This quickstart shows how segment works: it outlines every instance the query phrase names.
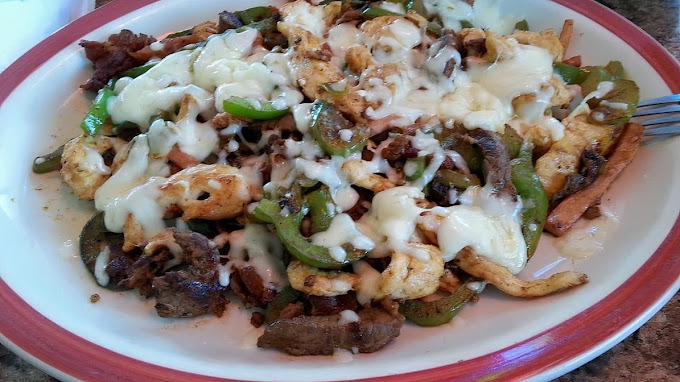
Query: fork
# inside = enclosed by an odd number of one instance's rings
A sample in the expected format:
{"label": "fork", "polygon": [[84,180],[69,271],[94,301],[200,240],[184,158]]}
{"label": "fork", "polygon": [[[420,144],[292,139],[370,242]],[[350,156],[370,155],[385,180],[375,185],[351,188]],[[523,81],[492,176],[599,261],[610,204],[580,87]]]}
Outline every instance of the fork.
{"label": "fork", "polygon": [[638,108],[633,117],[638,119],[638,123],[646,128],[644,135],[649,136],[671,135],[680,134],[680,93],[642,101],[638,104]]}

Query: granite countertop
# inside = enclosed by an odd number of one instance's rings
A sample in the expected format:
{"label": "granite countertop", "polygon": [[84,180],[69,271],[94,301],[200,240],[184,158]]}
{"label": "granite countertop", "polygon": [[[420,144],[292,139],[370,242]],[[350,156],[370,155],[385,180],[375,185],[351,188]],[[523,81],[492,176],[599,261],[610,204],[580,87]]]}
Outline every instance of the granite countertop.
{"label": "granite countertop", "polygon": [[[557,382],[644,381],[680,381],[680,292],[673,297],[669,303],[648,322],[622,342],[589,363],[555,380]],[[668,49],[676,58],[680,60],[680,0],[656,0],[638,1],[616,0],[597,0],[624,16],[643,29]],[[0,381],[9,382],[48,382],[58,381],[23,361],[0,344]],[[112,0],[96,0],[97,7]]]}

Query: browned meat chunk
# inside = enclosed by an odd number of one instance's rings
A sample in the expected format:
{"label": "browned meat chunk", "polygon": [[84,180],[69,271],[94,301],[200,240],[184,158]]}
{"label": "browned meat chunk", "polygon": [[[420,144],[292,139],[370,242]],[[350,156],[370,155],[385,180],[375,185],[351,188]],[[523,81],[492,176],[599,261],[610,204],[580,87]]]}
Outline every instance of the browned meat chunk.
{"label": "browned meat chunk", "polygon": [[215,246],[204,236],[195,232],[169,229],[151,238],[145,249],[145,253],[132,265],[133,272],[130,278],[121,282],[124,286],[137,288],[145,297],[155,296],[157,313],[162,317],[191,317],[207,313],[213,313],[220,317],[229,301],[225,298],[226,288],[219,284],[218,252]]}
{"label": "browned meat chunk", "polygon": [[164,317],[193,317],[208,313],[213,313],[219,317],[225,311],[227,300],[224,295],[225,288],[220,285],[216,277],[212,277],[187,270],[166,272],[164,276],[156,277],[153,282],[153,293],[157,303],[155,307],[159,316]]}
{"label": "browned meat chunk", "polygon": [[235,29],[239,28],[243,26],[243,24],[234,13],[226,11],[222,11],[224,12],[219,13],[218,29],[218,33],[222,33],[226,31],[226,30]]}
{"label": "browned meat chunk", "polygon": [[156,41],[153,37],[142,34],[137,35],[129,30],[124,29],[120,33],[111,35],[106,42],[102,43],[95,41],[82,40],[80,44],[85,50],[86,57],[93,63],[94,72],[91,78],[81,88],[88,90],[97,90],[103,88],[112,77],[129,69],[144,64],[147,60],[140,60],[133,57],[132,53],[136,52]]}
{"label": "browned meat chunk", "polygon": [[132,275],[132,264],[136,261],[139,256],[141,251],[123,252],[122,245],[115,246],[111,245],[109,247],[110,252],[109,261],[105,269],[105,270],[110,279],[109,284],[118,286],[124,280],[128,278]]}
{"label": "browned meat chunk", "polygon": [[356,295],[352,292],[344,295],[332,296],[327,297],[325,296],[316,296],[312,295],[306,296],[311,306],[310,315],[315,316],[321,316],[337,314],[344,310],[356,310],[358,307],[358,303],[356,299]]}
{"label": "browned meat chunk", "polygon": [[399,135],[382,150],[381,153],[382,157],[384,158],[392,164],[398,160],[408,158],[412,158],[417,156],[418,150],[412,147],[409,139],[403,135]]}
{"label": "browned meat chunk", "polygon": [[552,207],[554,207],[567,197],[588,187],[595,181],[602,171],[607,160],[593,148],[589,148],[584,151],[581,158],[582,168],[578,174],[571,174],[567,176],[566,184],[562,190],[555,195],[553,197],[550,202]]}
{"label": "browned meat chunk", "polygon": [[506,194],[516,198],[517,192],[512,182],[512,178],[509,154],[500,134],[482,129],[473,129],[468,132],[471,142],[478,146],[482,152],[484,158],[483,165],[483,170],[485,182],[492,185],[497,192],[503,191]]}
{"label": "browned meat chunk", "polygon": [[368,353],[376,351],[383,347],[392,339],[398,337],[404,320],[403,316],[394,317],[381,308],[371,308],[358,312],[360,321],[347,323],[343,325],[339,325],[340,315],[318,316],[300,316],[289,319],[280,319],[271,324],[258,340],[258,347],[278,349],[290,354],[298,356],[309,355],[332,355],[335,348],[348,349],[356,348],[360,353]]}
{"label": "browned meat chunk", "polygon": [[254,267],[250,266],[246,266],[241,268],[234,268],[231,277],[229,286],[245,305],[250,306],[263,307],[273,300],[276,295],[276,291],[265,286],[263,280],[257,273]]}
{"label": "browned meat chunk", "polygon": [[146,62],[154,58],[161,59],[189,45],[200,43],[204,41],[210,36],[217,33],[217,27],[215,23],[209,21],[197,25],[193,27],[188,35],[167,38],[161,41],[162,45],[160,49],[153,49],[149,46],[130,54],[139,61]]}

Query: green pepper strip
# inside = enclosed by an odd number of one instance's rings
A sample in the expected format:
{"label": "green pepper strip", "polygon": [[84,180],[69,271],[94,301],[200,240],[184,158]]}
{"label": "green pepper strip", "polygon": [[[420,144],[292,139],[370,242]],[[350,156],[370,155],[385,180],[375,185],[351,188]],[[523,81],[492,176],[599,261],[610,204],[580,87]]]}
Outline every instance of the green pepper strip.
{"label": "green pepper strip", "polygon": [[452,170],[444,169],[440,169],[437,174],[437,181],[450,187],[454,187],[458,189],[464,190],[472,186],[480,186],[481,184],[480,179],[476,175],[472,174],[462,174],[458,172]]}
{"label": "green pepper strip", "polygon": [[[336,213],[334,203],[333,205],[332,197],[327,187],[324,186],[310,193],[306,197],[309,208],[309,212],[311,219],[311,232],[314,233],[326,231],[330,225],[332,220]],[[332,207],[329,210],[329,205]]]}
{"label": "green pepper strip", "polygon": [[276,201],[264,199],[259,204],[253,212],[254,216],[263,221],[274,224],[279,237],[289,253],[302,262],[308,265],[321,269],[338,269],[345,265],[357,260],[366,255],[366,251],[357,250],[347,245],[343,247],[347,253],[346,259],[341,263],[331,257],[328,248],[312,244],[300,233],[300,225],[304,215],[303,209],[297,213],[291,213],[286,216],[281,215],[281,209]]}
{"label": "green pepper strip", "polygon": [[527,259],[531,258],[536,249],[547,218],[548,208],[548,200],[543,186],[532,164],[532,155],[533,147],[529,144],[525,144],[520,152],[519,156],[511,161],[512,173],[512,180],[515,187],[523,202],[522,217],[522,222],[521,226],[523,234],[527,247]]}
{"label": "green pepper strip", "polygon": [[328,82],[330,83],[325,83],[321,85],[321,89],[326,92],[330,94],[334,97],[339,98],[346,96],[347,92],[347,86],[340,90],[337,90],[337,82]]}
{"label": "green pepper strip", "polygon": [[41,174],[51,172],[59,169],[61,165],[61,157],[63,152],[64,146],[62,145],[54,151],[43,156],[37,157],[34,161],[32,166],[32,170],[34,173]]}
{"label": "green pepper strip", "polygon": [[399,312],[407,318],[420,326],[424,326],[429,327],[442,325],[450,321],[461,309],[464,303],[474,296],[475,292],[470,290],[465,283],[457,289],[454,293],[449,296],[430,302],[425,302],[419,299],[404,301],[399,308]]}
{"label": "green pepper strip", "polygon": [[426,29],[427,32],[432,34],[438,37],[441,35],[442,30],[442,26],[435,22],[428,22]]}
{"label": "green pepper strip", "polygon": [[474,28],[474,26],[470,21],[466,20],[460,20],[461,28],[465,29],[466,28]]}
{"label": "green pepper strip", "polygon": [[167,39],[180,37],[187,36],[192,34],[192,28],[188,29],[187,29],[172,33],[165,37],[167,38]]}
{"label": "green pepper strip", "polygon": [[257,120],[269,120],[281,117],[289,112],[289,108],[281,109],[275,109],[270,101],[261,104],[261,109],[257,109],[248,101],[244,98],[238,97],[231,97],[224,101],[223,104],[224,111],[232,115],[249,118]]}
{"label": "green pepper strip", "polygon": [[579,67],[569,65],[562,63],[556,63],[553,68],[555,73],[562,77],[563,81],[567,84],[579,84],[583,83],[588,76],[589,72]]}
{"label": "green pepper strip", "polygon": [[264,19],[268,18],[272,16],[272,12],[270,7],[266,6],[259,6],[240,11],[234,12],[234,15],[245,25],[260,21]]}
{"label": "green pepper strip", "polygon": [[96,135],[105,122],[109,115],[107,108],[107,102],[110,97],[115,95],[111,87],[104,87],[98,94],[86,115],[80,126],[86,135]]}
{"label": "green pepper strip", "polygon": [[370,7],[362,11],[362,15],[367,19],[371,19],[383,16],[403,16],[403,14],[398,13],[379,8]]}
{"label": "green pepper strip", "polygon": [[216,236],[219,232],[215,221],[211,221],[202,219],[189,219],[186,223],[190,230],[201,234],[207,237],[212,237]]}
{"label": "green pepper strip", "polygon": [[[330,155],[338,155],[346,157],[354,153],[362,150],[368,138],[368,131],[359,126],[355,126],[342,116],[343,115],[329,103],[322,101],[318,101],[314,103],[311,111],[310,130],[312,135],[323,150]],[[344,129],[351,130],[352,135],[348,142],[340,138],[340,131]]]}
{"label": "green pepper strip", "polygon": [[596,90],[600,82],[607,81],[615,81],[624,77],[624,68],[620,61],[611,61],[605,66],[590,66],[582,68],[587,74],[587,76],[581,84],[581,94],[584,96]]}
{"label": "green pepper strip", "polygon": [[512,159],[516,158],[519,154],[524,142],[523,138],[510,126],[506,125],[502,138],[504,145],[505,145],[509,155],[509,158]]}
{"label": "green pepper strip", "polygon": [[425,8],[422,0],[389,0],[391,3],[402,4],[402,5],[406,11],[413,10],[423,16],[427,16]]}
{"label": "green pepper strip", "polygon": [[[621,79],[613,81],[615,87],[601,99],[593,98],[587,102],[592,109],[588,117],[588,122],[593,124],[602,125],[608,125],[616,127],[624,124],[635,114],[639,100],[639,89],[634,81]],[[616,108],[611,108],[611,104],[626,104],[626,109]],[[601,100],[607,100],[609,104],[602,104]]]}
{"label": "green pepper strip", "polygon": [[269,325],[270,324],[279,319],[280,314],[286,306],[296,301],[300,295],[298,291],[287,285],[284,289],[277,293],[277,294],[272,302],[268,304],[264,312],[265,319],[265,323]]}
{"label": "green pepper strip", "polygon": [[418,179],[423,175],[426,165],[425,161],[425,157],[416,157],[414,158],[408,158],[405,163],[404,168],[406,175],[406,179],[409,181],[414,181]]}
{"label": "green pepper strip", "polygon": [[142,66],[136,67],[123,72],[121,75],[123,77],[128,77],[135,78],[140,76],[145,73],[158,64],[158,62],[151,62],[153,63],[148,63]]}
{"label": "green pepper strip", "polygon": [[514,27],[515,30],[526,31],[530,30],[529,29],[528,23],[526,19],[524,19],[522,20],[517,22]]}

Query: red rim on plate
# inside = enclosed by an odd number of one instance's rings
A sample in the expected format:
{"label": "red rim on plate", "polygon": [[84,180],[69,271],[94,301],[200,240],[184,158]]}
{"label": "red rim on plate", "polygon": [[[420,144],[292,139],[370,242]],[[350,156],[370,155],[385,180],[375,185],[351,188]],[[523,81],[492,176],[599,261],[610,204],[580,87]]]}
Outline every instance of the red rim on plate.
{"label": "red rim on plate", "polygon": [[[680,219],[678,219],[667,237],[647,262],[622,285],[595,305],[554,327],[519,343],[487,355],[445,366],[398,375],[401,381],[472,380],[518,380],[548,372],[581,356],[587,351],[592,351],[591,358],[599,354],[601,345],[618,334],[630,332],[640,325],[639,317],[652,314],[655,307],[669,299],[680,276]],[[10,345],[23,350],[41,367],[51,369],[80,380],[102,380],[131,381],[217,381],[222,379],[179,371],[140,361],[114,352],[90,342],[62,328],[39,313],[19,297],[4,281],[0,279],[0,305],[6,313],[0,315],[0,333]],[[38,67],[58,52],[94,29],[158,0],[117,0],[93,12],[65,27],[29,51],[0,75],[0,105]],[[620,37],[643,57],[654,57],[649,63],[664,80],[673,93],[680,93],[680,65],[659,43],[636,26],[609,9],[591,0],[553,0],[591,19]],[[395,376],[368,378],[372,381],[393,380]]]}

